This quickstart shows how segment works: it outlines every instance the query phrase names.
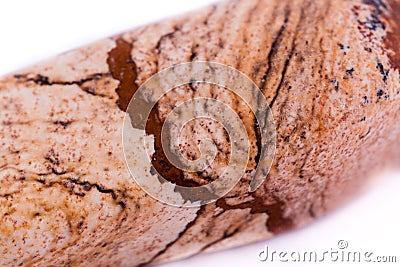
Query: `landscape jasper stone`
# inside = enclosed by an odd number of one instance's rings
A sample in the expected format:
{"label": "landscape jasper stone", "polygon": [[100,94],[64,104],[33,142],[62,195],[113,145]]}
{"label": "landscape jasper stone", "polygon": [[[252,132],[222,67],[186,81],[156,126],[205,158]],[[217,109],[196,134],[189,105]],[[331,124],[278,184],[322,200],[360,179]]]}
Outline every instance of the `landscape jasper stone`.
{"label": "landscape jasper stone", "polygon": [[[192,13],[134,29],[125,33],[64,54],[4,77],[0,81],[0,256],[0,265],[8,266],[134,266],[158,263],[264,239],[305,224],[324,214],[357,193],[371,175],[385,165],[398,166],[400,162],[400,88],[400,16],[400,2],[396,0],[320,0],[242,0],[222,2]],[[277,135],[276,156],[271,170],[263,184],[253,193],[248,193],[248,186],[257,164],[259,145],[254,117],[236,97],[215,86],[182,86],[167,94],[152,112],[145,132],[154,139],[154,167],[176,184],[195,186],[217,179],[229,153],[226,139],[219,134],[220,128],[214,123],[195,122],[183,132],[182,140],[193,144],[206,136],[219,143],[217,157],[211,168],[199,173],[186,173],[165,164],[159,142],[159,132],[166,115],[174,105],[188,98],[199,96],[213,97],[229,103],[242,118],[249,135],[251,147],[246,173],[234,189],[218,201],[196,208],[180,208],[164,204],[145,194],[134,182],[125,164],[121,140],[123,121],[129,100],[141,84],[158,71],[172,65],[190,61],[213,61],[236,68],[252,79],[263,92],[272,109]],[[196,158],[197,150],[184,145],[184,152]]]}

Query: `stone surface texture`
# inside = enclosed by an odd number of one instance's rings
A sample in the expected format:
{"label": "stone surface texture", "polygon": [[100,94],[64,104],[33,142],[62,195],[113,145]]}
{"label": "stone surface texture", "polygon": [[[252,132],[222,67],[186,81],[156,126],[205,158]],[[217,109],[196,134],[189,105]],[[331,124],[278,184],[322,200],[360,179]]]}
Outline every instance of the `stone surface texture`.
{"label": "stone surface texture", "polygon": [[[243,0],[223,2],[179,17],[140,27],[125,33],[61,55],[0,79],[0,266],[134,266],[158,263],[264,239],[305,224],[333,209],[359,191],[373,172],[387,164],[400,165],[400,77],[399,26],[400,2],[396,0],[320,0]],[[237,98],[216,86],[178,87],[162,99],[152,114],[147,131],[148,135],[157,135],[158,127],[172,106],[190,97],[203,96],[213,97],[229,103],[244,121],[251,141],[251,153],[246,175],[230,193],[216,202],[197,208],[178,208],[163,204],[146,195],[133,181],[124,162],[122,143],[122,124],[130,97],[143,82],[161,69],[180,63],[199,60],[223,63],[242,71],[259,86],[270,104],[274,117],[277,134],[277,147],[275,161],[264,183],[253,194],[247,191],[249,182],[257,163],[257,136],[254,118]],[[214,168],[195,174],[170,172],[169,179],[192,186],[216,179],[229,154],[227,142],[217,125],[198,121],[183,132],[183,140],[194,144],[206,135],[220,143]],[[184,146],[183,151],[196,158],[197,150]]]}

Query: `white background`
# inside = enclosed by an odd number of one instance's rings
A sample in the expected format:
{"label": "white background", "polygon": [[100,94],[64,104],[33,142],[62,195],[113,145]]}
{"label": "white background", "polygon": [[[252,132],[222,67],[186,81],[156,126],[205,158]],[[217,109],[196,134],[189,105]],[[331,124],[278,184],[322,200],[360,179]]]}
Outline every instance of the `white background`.
{"label": "white background", "polygon": [[[125,30],[135,26],[147,23],[215,2],[211,0],[194,1],[180,0],[144,0],[138,1],[9,1],[0,3],[0,76],[43,59]],[[400,220],[398,204],[400,203],[400,173],[385,171],[373,181],[370,190],[355,199],[346,206],[303,228],[277,237],[270,240],[221,252],[197,256],[183,261],[173,262],[163,266],[316,266],[321,264],[298,264],[290,263],[282,264],[257,261],[257,256],[267,243],[270,249],[280,251],[320,251],[336,249],[338,240],[346,240],[349,244],[349,250],[356,251],[370,251],[377,255],[396,255],[398,264],[354,264],[345,266],[399,266],[400,258]],[[340,266],[340,263],[330,263],[323,266]]]}

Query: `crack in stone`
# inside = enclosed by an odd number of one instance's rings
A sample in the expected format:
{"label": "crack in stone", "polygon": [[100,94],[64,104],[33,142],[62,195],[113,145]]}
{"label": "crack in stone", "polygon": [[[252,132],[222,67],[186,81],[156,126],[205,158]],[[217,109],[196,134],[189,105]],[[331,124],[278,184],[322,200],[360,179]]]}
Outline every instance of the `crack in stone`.
{"label": "crack in stone", "polygon": [[232,232],[228,233],[229,229],[225,231],[224,230],[223,236],[207,244],[200,249],[198,253],[202,252],[208,248],[224,240],[233,236],[237,233],[240,232],[241,227],[245,225],[248,222],[246,221],[245,221],[242,223],[233,230]]}
{"label": "crack in stone", "polygon": [[155,255],[150,259],[147,261],[138,265],[138,267],[146,266],[146,265],[150,264],[156,260],[159,256],[163,254],[172,246],[177,242],[178,242],[181,237],[190,230],[190,228],[194,226],[199,218],[201,214],[203,214],[205,211],[205,207],[207,206],[203,205],[205,206],[201,206],[196,213],[196,217],[186,225],[184,229],[179,233],[177,238],[167,244],[164,249],[161,250]]}
{"label": "crack in stone", "polygon": [[20,191],[15,191],[8,193],[0,194],[0,198],[7,198],[13,196],[13,195],[18,193]]}
{"label": "crack in stone", "polygon": [[[160,54],[161,50],[161,46],[163,42],[166,38],[170,39],[173,38],[174,34],[179,31],[180,31],[180,27],[177,25],[175,25],[174,30],[161,36],[158,40],[153,50],[158,55]],[[159,70],[159,61],[157,57],[155,61],[156,67],[156,74]]]}
{"label": "crack in stone", "polygon": [[[118,195],[115,190],[107,188],[99,184],[95,183],[91,183],[87,181],[79,181],[78,179],[72,178],[68,178],[61,181],[52,181],[48,183],[46,181],[37,179],[36,181],[43,184],[48,187],[52,187],[55,184],[61,185],[67,189],[68,189],[70,193],[79,196],[83,197],[87,194],[84,193],[87,192],[94,188],[99,192],[103,194],[109,194],[116,203],[118,205],[123,209],[126,207],[126,203],[124,201],[120,200],[119,199]],[[79,186],[79,188],[83,191],[75,191],[75,186]]]}
{"label": "crack in stone", "polygon": [[39,74],[37,74],[33,77],[29,77],[29,74],[16,74],[15,73],[14,78],[20,81],[27,82],[32,82],[40,86],[45,86],[62,85],[60,86],[76,85],[82,89],[82,91],[92,95],[101,97],[105,97],[105,95],[103,94],[98,94],[93,90],[89,88],[85,88],[81,87],[87,82],[92,81],[97,81],[105,77],[109,77],[111,73],[96,73],[91,75],[90,75],[86,78],[80,79],[82,80],[70,81],[52,81],[49,77]]}
{"label": "crack in stone", "polygon": [[[283,38],[283,33],[287,26],[290,14],[290,10],[286,9],[285,12],[285,16],[284,21],[281,27],[278,32],[277,36],[272,44],[269,52],[267,58],[267,69],[264,74],[261,81],[260,90],[264,94],[266,84],[270,74],[272,67],[272,59],[276,54],[279,46]],[[258,149],[255,159],[256,164],[258,164],[261,155],[262,145],[261,133],[258,121],[256,116],[261,114],[256,114],[254,121],[254,127],[256,138],[256,145]],[[257,100],[258,107],[262,104],[260,96]],[[265,121],[264,125],[267,125],[267,119],[269,115],[268,113],[265,117]],[[270,108],[272,108],[272,104],[270,104]],[[264,117],[263,115],[258,117]]]}
{"label": "crack in stone", "polygon": [[55,125],[59,125],[63,127],[65,129],[74,121],[70,120],[63,121],[59,120],[56,120],[58,121],[53,121],[54,126]]}
{"label": "crack in stone", "polygon": [[[291,45],[291,49],[286,59],[284,64],[284,68],[282,72],[280,82],[278,86],[275,90],[275,94],[273,98],[270,103],[270,108],[272,108],[278,96],[283,85],[288,67],[293,55],[296,48],[296,42],[297,36],[299,32],[299,28],[304,18],[304,1],[302,7],[301,5],[300,17],[295,29],[294,34]],[[283,110],[287,103],[289,94],[287,94],[286,98],[281,105],[279,113],[282,114],[282,110]],[[280,127],[282,120],[282,116],[280,116],[279,119],[276,124],[276,130],[280,129]],[[289,86],[289,91],[291,88],[291,86]]]}
{"label": "crack in stone", "polygon": [[276,89],[275,90],[275,94],[272,99],[270,103],[270,108],[272,108],[279,94],[282,87],[284,81],[286,77],[286,73],[290,62],[294,53],[296,46],[295,47],[295,42],[296,38],[293,38],[292,42],[292,46],[290,51],[285,61],[283,70],[281,75],[282,75],[279,83]]}
{"label": "crack in stone", "polygon": [[[53,181],[47,182],[43,177],[54,175],[63,177],[62,176],[66,174],[70,174],[73,172],[69,172],[63,171],[64,172],[59,172],[52,167],[50,169],[51,172],[45,173],[33,173],[28,176],[33,176],[33,180],[27,180],[25,177],[25,172],[15,167],[12,168],[20,172],[23,177],[18,180],[23,181],[32,181],[37,182],[47,187],[51,187],[56,184],[60,185],[67,189],[69,189],[70,193],[83,197],[86,194],[83,192],[87,192],[94,188],[99,192],[105,194],[109,194],[116,203],[124,209],[126,207],[126,203],[122,199],[120,196],[121,194],[123,197],[123,193],[119,194],[119,190],[110,189],[103,186],[97,183],[91,183],[87,181],[81,181],[75,178],[62,178],[62,180],[57,181]],[[16,192],[7,193],[0,196],[1,197],[6,197],[10,196],[14,194],[20,193],[20,191],[14,191]],[[74,186],[79,186],[80,191],[74,191]],[[47,160],[57,163],[57,159],[49,159]],[[7,166],[0,168],[2,169],[7,168]]]}
{"label": "crack in stone", "polygon": [[[285,30],[286,29],[290,14],[290,10],[286,9],[285,12],[284,22],[278,32],[276,37],[271,46],[271,48],[268,54],[267,59],[267,68],[261,80],[262,84],[261,82],[260,88],[263,93],[264,93],[268,78],[270,75],[272,68],[272,60],[276,55],[278,51],[278,49],[283,39],[283,34]],[[272,108],[272,103],[271,106]]]}

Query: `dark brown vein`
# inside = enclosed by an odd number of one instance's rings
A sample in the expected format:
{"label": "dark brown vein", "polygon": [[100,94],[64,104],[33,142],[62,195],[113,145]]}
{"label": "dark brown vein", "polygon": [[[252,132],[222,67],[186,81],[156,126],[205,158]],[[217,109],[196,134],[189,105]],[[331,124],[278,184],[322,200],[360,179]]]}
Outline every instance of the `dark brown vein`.
{"label": "dark brown vein", "polygon": [[157,253],[152,258],[145,262],[138,265],[138,267],[145,266],[155,261],[159,256],[163,254],[172,246],[177,242],[178,242],[180,238],[190,230],[196,223],[199,217],[205,212],[205,207],[207,206],[201,206],[197,212],[196,211],[196,216],[192,221],[188,223],[182,231],[178,234],[177,238],[167,244],[164,249],[161,250]]}

